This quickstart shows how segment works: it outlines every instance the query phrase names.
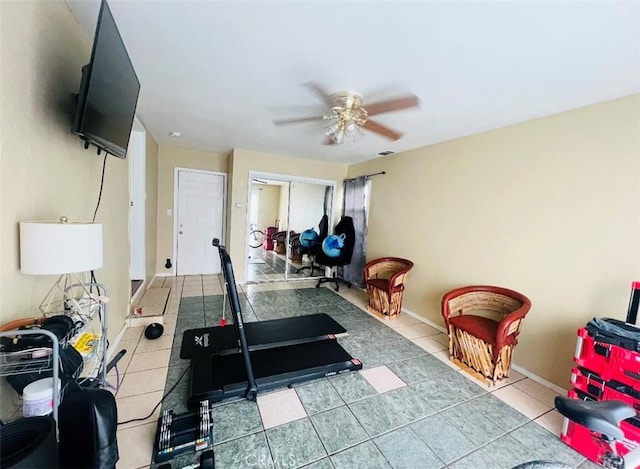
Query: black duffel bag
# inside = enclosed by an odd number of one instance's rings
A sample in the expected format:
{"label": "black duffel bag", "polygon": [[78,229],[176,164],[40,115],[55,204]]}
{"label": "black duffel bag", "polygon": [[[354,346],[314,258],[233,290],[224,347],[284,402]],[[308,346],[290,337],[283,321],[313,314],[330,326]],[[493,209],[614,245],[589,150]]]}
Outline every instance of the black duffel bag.
{"label": "black duffel bag", "polygon": [[114,468],[119,458],[116,435],[117,427],[117,410],[115,398],[112,393],[104,389],[70,386],[65,394],[59,409],[59,466],[63,469],[81,469],[88,468],[109,469]]}
{"label": "black duffel bag", "polygon": [[617,319],[609,318],[599,318],[593,317],[586,326],[587,331],[594,341],[604,343],[615,345],[636,352],[640,352],[640,328],[636,326]]}

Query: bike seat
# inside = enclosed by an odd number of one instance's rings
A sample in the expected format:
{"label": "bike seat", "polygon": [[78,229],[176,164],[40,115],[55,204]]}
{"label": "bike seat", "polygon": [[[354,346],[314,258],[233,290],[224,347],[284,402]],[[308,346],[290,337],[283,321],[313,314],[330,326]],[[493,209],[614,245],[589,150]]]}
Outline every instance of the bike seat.
{"label": "bike seat", "polygon": [[591,430],[602,434],[611,439],[621,440],[624,439],[624,434],[619,425],[622,420],[636,416],[636,412],[634,408],[624,402],[612,400],[606,401],[585,401],[559,396],[555,397],[555,405],[557,409],[562,415],[575,422]]}

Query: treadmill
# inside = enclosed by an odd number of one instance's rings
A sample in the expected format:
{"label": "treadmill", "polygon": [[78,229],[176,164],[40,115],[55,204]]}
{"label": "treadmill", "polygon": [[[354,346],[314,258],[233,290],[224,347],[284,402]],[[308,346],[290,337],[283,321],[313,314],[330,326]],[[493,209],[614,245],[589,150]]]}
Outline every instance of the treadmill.
{"label": "treadmill", "polygon": [[[250,351],[300,343],[311,342],[327,338],[327,336],[346,333],[346,329],[326,313],[308,315],[255,322],[244,323],[244,330]],[[205,328],[191,329],[184,332],[180,352],[180,358],[189,359],[197,355],[202,356],[232,354],[240,352],[237,332],[231,324],[224,327],[219,326]]]}
{"label": "treadmill", "polygon": [[191,388],[188,408],[196,408],[203,399],[216,402],[226,398],[241,396],[254,401],[258,393],[273,388],[289,386],[293,384],[323,377],[341,374],[362,369],[362,363],[340,346],[334,336],[328,336],[323,340],[259,349],[250,350],[244,325],[231,260],[224,246],[220,245],[219,240],[214,238],[213,245],[218,248],[230,303],[231,310],[234,320],[234,327],[241,349],[240,353],[221,355],[210,355],[196,354],[192,357]]}
{"label": "treadmill", "polygon": [[[315,314],[256,322],[244,323],[244,330],[250,351],[322,340],[332,336],[346,333],[346,329],[326,313]],[[180,352],[180,359],[190,359],[196,355],[207,356],[240,353],[240,346],[237,331],[231,326],[216,326],[186,330],[183,334]]]}

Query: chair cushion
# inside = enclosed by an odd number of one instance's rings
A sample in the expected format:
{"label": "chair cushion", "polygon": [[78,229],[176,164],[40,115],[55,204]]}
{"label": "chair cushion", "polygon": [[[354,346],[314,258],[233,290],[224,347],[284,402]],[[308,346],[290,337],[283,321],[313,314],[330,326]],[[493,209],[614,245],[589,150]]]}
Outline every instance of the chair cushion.
{"label": "chair cushion", "polygon": [[378,289],[385,290],[383,291],[388,291],[389,289],[389,279],[368,279],[367,281],[366,279],[366,284],[370,285]]}
{"label": "chair cushion", "polygon": [[478,338],[494,346],[496,341],[496,336],[499,323],[491,319],[474,315],[460,315],[449,319],[450,324],[455,327],[461,329]]}

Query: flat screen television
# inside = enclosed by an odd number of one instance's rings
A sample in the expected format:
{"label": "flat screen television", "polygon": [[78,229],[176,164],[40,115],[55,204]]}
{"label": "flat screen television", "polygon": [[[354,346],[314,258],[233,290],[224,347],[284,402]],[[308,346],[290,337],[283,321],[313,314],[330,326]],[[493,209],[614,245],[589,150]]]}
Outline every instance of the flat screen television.
{"label": "flat screen television", "polygon": [[100,150],[125,159],[136,108],[140,85],[126,49],[107,3],[103,0],[100,8],[90,62],[82,68],[82,76],[72,131],[85,141],[85,149],[94,144]]}

